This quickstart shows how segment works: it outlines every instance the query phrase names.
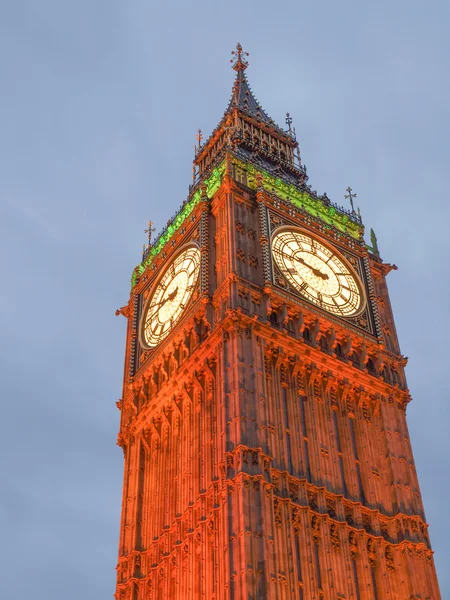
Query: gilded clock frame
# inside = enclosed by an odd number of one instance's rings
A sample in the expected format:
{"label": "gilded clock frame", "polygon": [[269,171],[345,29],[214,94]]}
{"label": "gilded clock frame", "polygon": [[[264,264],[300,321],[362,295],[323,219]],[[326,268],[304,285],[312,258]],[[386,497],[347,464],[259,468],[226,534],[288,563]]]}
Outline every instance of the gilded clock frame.
{"label": "gilded clock frame", "polygon": [[180,246],[174,254],[170,256],[170,259],[160,273],[143,292],[148,291],[148,296],[142,304],[139,321],[138,332],[139,343],[143,352],[153,352],[161,346],[170,334],[177,326],[190,307],[196,290],[194,289],[190,295],[188,300],[188,304],[180,314],[178,318],[163,338],[155,346],[149,346],[145,338],[144,332],[144,328],[147,312],[155,292],[160,282],[166,274],[171,264],[175,262],[180,255],[190,248],[195,248],[199,253],[199,260],[196,277],[193,285],[198,289],[201,271],[201,250],[199,245],[196,241],[192,240]]}
{"label": "gilded clock frame", "polygon": [[[276,272],[278,271],[287,284],[287,290],[298,298],[305,302],[310,306],[316,308],[333,317],[348,320],[354,319],[360,316],[367,310],[369,305],[364,281],[347,256],[321,235],[306,228],[284,221],[282,224],[276,226],[270,233],[270,254],[272,270],[272,280],[275,285],[283,290],[283,287],[277,283]],[[354,280],[360,295],[360,306],[356,311],[348,315],[339,314],[329,310],[312,301],[302,294],[292,283],[288,281],[277,263],[273,254],[272,247],[274,238],[284,231],[293,231],[306,236],[314,240],[316,240],[340,260],[349,272],[351,276]]]}

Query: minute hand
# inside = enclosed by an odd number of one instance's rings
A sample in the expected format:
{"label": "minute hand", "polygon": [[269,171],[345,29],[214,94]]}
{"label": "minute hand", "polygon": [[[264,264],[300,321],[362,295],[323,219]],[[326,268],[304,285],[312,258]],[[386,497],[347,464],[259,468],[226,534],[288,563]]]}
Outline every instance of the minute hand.
{"label": "minute hand", "polygon": [[290,256],[283,252],[278,252],[290,260],[294,261],[299,262],[310,269],[316,276],[321,278],[325,280],[329,279],[329,278],[328,274],[322,272],[311,265],[310,265],[302,258],[295,258],[291,256]]}
{"label": "minute hand", "polygon": [[169,301],[171,301],[176,297],[178,290],[178,286],[173,292],[164,298],[160,302],[156,303],[152,306],[153,312],[149,315],[147,315],[146,320],[147,321],[153,317],[162,307],[165,304]]}

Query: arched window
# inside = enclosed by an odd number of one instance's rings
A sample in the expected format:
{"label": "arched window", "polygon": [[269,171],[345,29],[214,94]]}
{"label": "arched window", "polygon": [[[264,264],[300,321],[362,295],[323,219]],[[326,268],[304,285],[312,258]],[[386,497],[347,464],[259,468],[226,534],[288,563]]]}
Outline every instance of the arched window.
{"label": "arched window", "polygon": [[350,356],[350,359],[353,365],[354,366],[359,368],[361,364],[360,361],[359,353],[355,350]]}
{"label": "arched window", "polygon": [[276,311],[273,311],[270,315],[269,319],[272,326],[277,327],[278,327],[278,317]]}
{"label": "arched window", "polygon": [[336,343],[335,352],[337,357],[341,359],[345,358],[344,355],[343,348],[342,350],[342,346],[339,342],[337,345]]}
{"label": "arched window", "polygon": [[396,369],[391,367],[391,370],[392,380],[394,384],[399,384],[400,382],[399,374],[398,373]]}
{"label": "arched window", "polygon": [[293,336],[295,335],[295,331],[294,322],[292,319],[289,319],[286,326],[286,329],[289,335]]}
{"label": "arched window", "polygon": [[367,362],[367,369],[370,374],[374,376],[376,375],[376,371],[374,362],[372,358],[369,358]]}

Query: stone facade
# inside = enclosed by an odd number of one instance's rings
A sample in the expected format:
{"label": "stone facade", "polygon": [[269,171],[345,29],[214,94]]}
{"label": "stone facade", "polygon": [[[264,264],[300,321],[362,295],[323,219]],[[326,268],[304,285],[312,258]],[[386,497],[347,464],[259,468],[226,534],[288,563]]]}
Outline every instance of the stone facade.
{"label": "stone facade", "polygon": [[[291,600],[347,599],[358,600],[438,600],[440,596],[405,415],[409,397],[404,371],[406,360],[400,353],[385,278],[391,269],[359,239],[315,217],[264,185],[268,172],[238,155],[238,142],[222,137],[227,121],[228,115],[198,154],[197,161],[204,170],[191,192],[200,191],[199,200],[165,245],[138,271],[128,305],[120,310],[128,319],[123,396],[119,403],[121,422],[118,444],[123,448],[125,460],[116,600]],[[326,313],[295,294],[277,271],[270,254],[270,236],[277,227],[287,223],[313,233],[338,250],[354,267],[364,284],[368,310],[356,319],[344,319]],[[197,289],[190,305],[168,336],[156,349],[146,350],[139,342],[139,325],[146,300],[162,268],[184,243],[195,241],[201,249],[201,268]],[[210,172],[205,161],[209,153],[214,166],[214,144],[223,167],[219,183],[211,193],[204,181]],[[237,105],[227,111],[232,120],[253,118]],[[254,127],[264,128],[261,117]],[[274,128],[273,137],[283,135]]]}

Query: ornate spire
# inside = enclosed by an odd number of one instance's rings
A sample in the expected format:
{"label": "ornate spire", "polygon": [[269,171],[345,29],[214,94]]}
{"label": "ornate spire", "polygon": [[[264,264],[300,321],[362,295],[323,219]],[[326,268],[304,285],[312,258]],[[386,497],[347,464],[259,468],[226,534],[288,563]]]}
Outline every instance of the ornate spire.
{"label": "ornate spire", "polygon": [[[287,130],[281,129],[264,110],[255,97],[248,83],[246,71],[248,64],[248,53],[243,51],[242,46],[238,43],[232,54],[232,67],[236,73],[230,101],[222,119],[205,143],[197,145],[194,163],[198,168],[199,178],[210,172],[211,166],[216,156],[222,156],[225,146],[240,155],[245,161],[253,157],[260,165],[264,164],[266,170],[279,174],[286,171],[293,181],[305,183],[307,179],[306,170],[301,164],[299,152],[291,117],[287,115]],[[193,185],[197,177],[194,172]]]}
{"label": "ornate spire", "polygon": [[245,57],[249,57],[249,53],[243,51],[242,47],[239,42],[236,47],[236,50],[231,53],[234,58],[230,59],[230,62],[233,63],[233,69],[237,72],[241,71],[245,71],[248,66],[248,62]]}
{"label": "ornate spire", "polygon": [[241,44],[237,43],[236,50],[231,53],[233,57],[230,61],[237,74],[233,87],[232,96],[230,103],[227,110],[236,107],[250,116],[262,121],[276,128],[276,126],[274,122],[261,107],[252,92],[248,83],[246,75],[244,72],[248,66],[248,62],[246,58],[249,54],[243,51]]}

